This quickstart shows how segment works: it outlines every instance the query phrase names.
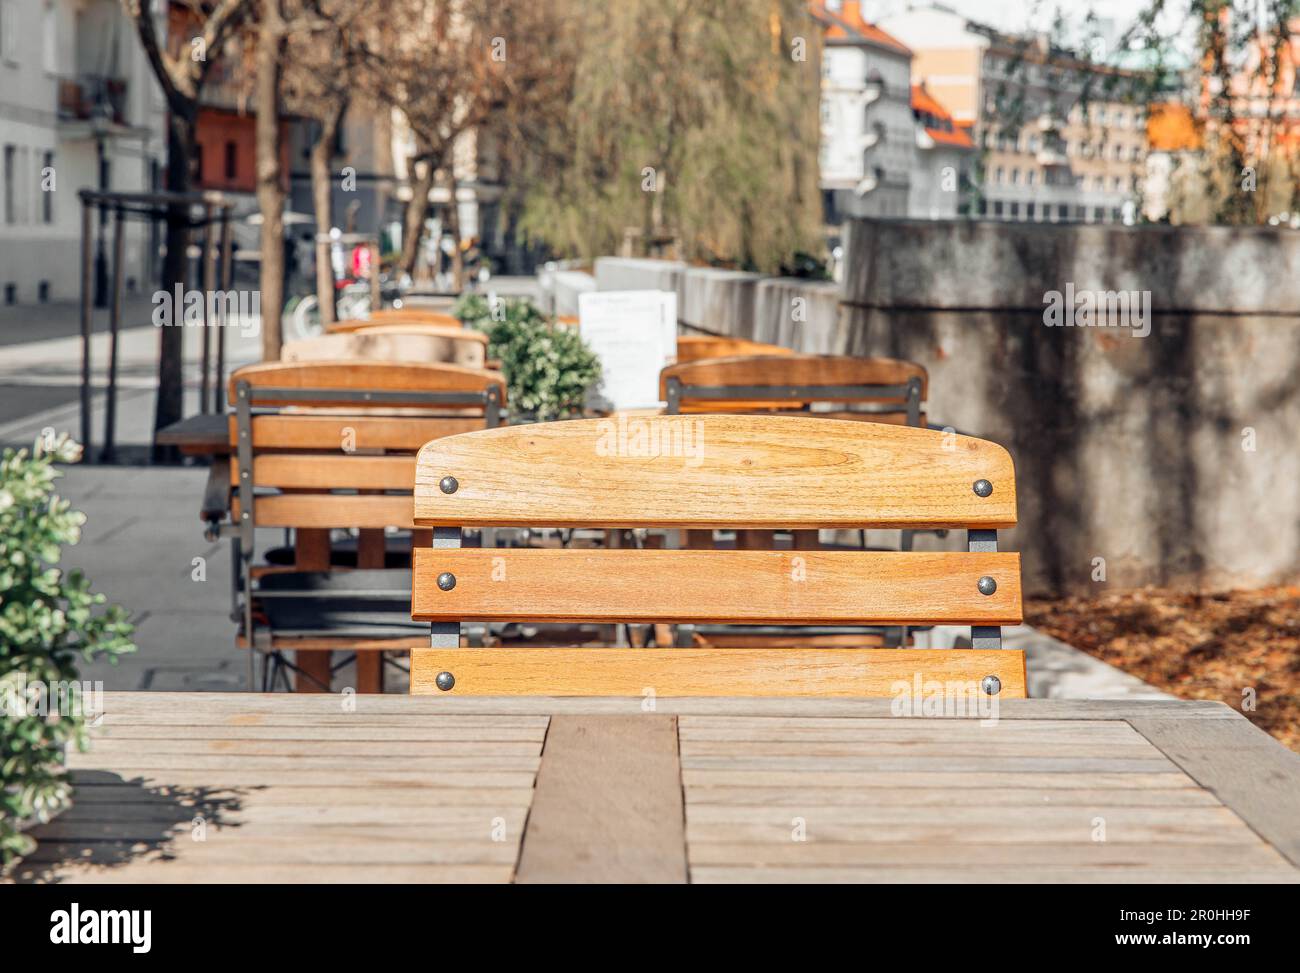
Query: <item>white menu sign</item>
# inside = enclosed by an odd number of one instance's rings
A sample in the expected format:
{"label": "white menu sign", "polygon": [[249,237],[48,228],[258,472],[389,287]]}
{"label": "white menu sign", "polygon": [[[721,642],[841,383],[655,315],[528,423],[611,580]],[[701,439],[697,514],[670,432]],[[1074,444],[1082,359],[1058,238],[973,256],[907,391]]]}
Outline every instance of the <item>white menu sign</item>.
{"label": "white menu sign", "polygon": [[659,393],[659,373],[676,355],[677,312],[675,292],[649,290],[645,291],[598,291],[579,294],[579,333],[601,360],[602,380],[588,394],[587,408],[611,411],[640,408],[652,408],[662,404]]}

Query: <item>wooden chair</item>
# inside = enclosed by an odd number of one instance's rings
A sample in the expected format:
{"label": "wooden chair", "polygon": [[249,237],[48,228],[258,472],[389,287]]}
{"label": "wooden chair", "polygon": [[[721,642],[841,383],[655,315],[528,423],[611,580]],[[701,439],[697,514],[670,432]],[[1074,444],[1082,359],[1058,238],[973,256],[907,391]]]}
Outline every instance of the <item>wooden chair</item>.
{"label": "wooden chair", "polygon": [[[416,469],[415,524],[434,528],[433,548],[414,551],[411,618],[431,622],[431,647],[411,654],[411,692],[424,694],[684,696],[767,695],[880,696],[915,687],[960,684],[1003,696],[1025,695],[1024,653],[1001,649],[1001,626],[1021,621],[1019,555],[996,552],[996,531],[1016,523],[1014,469],[1008,452],[993,443],[918,428],[795,417],[708,415],[641,417],[632,431],[612,419],[579,420],[481,431],[433,441],[420,450]],[[610,622],[758,622],[772,624],[971,624],[972,650],[834,648],[460,648],[462,623],[487,620],[557,622],[577,619]],[[472,549],[461,546],[462,529],[493,526],[728,529],[965,528],[968,552],[772,551],[579,549]]]}
{"label": "wooden chair", "polygon": [[482,370],[486,362],[487,337],[482,333],[470,330],[451,331],[441,326],[395,324],[377,326],[354,332],[333,333],[285,343],[281,353],[281,360],[291,362],[343,360],[381,360],[412,363],[449,363]]}
{"label": "wooden chair", "polygon": [[892,359],[792,354],[784,356],[765,354],[703,359],[677,363],[661,370],[660,392],[670,414],[807,410],[813,402],[870,407],[857,411],[841,410],[816,413],[821,418],[844,418],[918,426],[927,423],[923,408],[929,381],[924,367],[916,363]]}
{"label": "wooden chair", "polygon": [[[501,374],[447,364],[405,364],[389,362],[280,362],[239,368],[231,377],[231,526],[236,558],[235,596],[242,622],[239,644],[263,653],[262,684],[265,690],[294,670],[299,690],[329,690],[331,673],[330,652],[343,649],[356,654],[359,691],[382,691],[382,651],[407,648],[421,641],[409,620],[409,555],[386,543],[386,528],[414,531],[412,500],[416,451],[433,438],[498,425],[506,391]],[[256,527],[294,531],[291,556],[256,563]],[[332,548],[330,531],[358,528],[354,551]]]}
{"label": "wooden chair", "polygon": [[336,322],[327,327],[328,333],[347,333],[364,329],[378,325],[403,324],[421,324],[438,325],[459,330],[463,329],[463,323],[452,315],[430,310],[415,308],[403,308],[372,311],[368,318],[360,319],[350,319]]}
{"label": "wooden chair", "polygon": [[793,350],[781,346],[751,341],[746,339],[708,335],[678,335],[677,341],[676,363],[684,363],[709,358],[770,355],[787,356],[796,354]]}

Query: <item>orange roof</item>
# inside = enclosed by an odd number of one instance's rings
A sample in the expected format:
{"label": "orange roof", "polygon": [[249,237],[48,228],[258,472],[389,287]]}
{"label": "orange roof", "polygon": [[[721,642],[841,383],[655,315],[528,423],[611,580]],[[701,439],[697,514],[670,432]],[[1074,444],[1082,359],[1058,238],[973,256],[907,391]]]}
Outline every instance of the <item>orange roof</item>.
{"label": "orange roof", "polygon": [[911,86],[911,102],[913,110],[921,112],[947,124],[943,127],[925,126],[925,132],[937,143],[962,148],[974,148],[974,143],[970,136],[969,131],[957,125],[948,110],[930,94],[923,84]]}
{"label": "orange roof", "polygon": [[844,0],[839,12],[832,12],[822,3],[815,0],[809,4],[812,15],[827,25],[825,37],[830,40],[839,40],[851,43],[864,41],[871,42],[910,56],[911,50],[895,38],[862,17],[859,0]]}
{"label": "orange roof", "polygon": [[1147,135],[1149,148],[1153,151],[1197,150],[1201,148],[1202,137],[1189,107],[1176,103],[1158,103],[1150,105],[1148,110]]}

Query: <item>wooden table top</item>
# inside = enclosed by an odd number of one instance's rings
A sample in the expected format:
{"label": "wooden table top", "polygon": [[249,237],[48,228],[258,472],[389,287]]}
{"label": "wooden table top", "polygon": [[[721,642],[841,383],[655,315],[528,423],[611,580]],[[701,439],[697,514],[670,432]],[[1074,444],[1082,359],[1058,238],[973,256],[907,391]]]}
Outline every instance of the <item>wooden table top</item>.
{"label": "wooden table top", "polygon": [[229,441],[229,414],[224,412],[194,415],[159,429],[155,437],[157,444],[175,446],[188,455],[222,455],[231,453]]}
{"label": "wooden table top", "polygon": [[1296,882],[1300,874],[1300,758],[1220,703],[1007,700],[994,720],[891,716],[891,700],[795,699],[655,699],[576,699],[145,693],[108,693],[90,752],[69,754],[76,798],[73,809],[34,832],[41,846],[16,872],[18,880],[86,882],[417,881],[422,882],[1105,881]]}

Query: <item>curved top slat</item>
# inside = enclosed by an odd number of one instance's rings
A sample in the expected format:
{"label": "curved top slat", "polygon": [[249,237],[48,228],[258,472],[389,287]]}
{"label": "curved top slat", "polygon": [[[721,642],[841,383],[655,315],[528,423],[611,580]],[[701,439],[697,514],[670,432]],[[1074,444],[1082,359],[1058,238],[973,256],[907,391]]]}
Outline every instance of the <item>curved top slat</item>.
{"label": "curved top slat", "polygon": [[385,361],[407,363],[452,363],[473,368],[482,368],[486,360],[486,337],[480,334],[442,335],[394,330],[402,326],[385,326],[350,333],[328,334],[283,343],[280,360],[287,362],[334,361]]}
{"label": "curved top slat", "polygon": [[682,335],[677,338],[677,363],[682,364],[706,358],[765,355],[790,356],[796,354],[793,350],[781,346],[762,343],[740,338],[708,335]]}
{"label": "curved top slat", "polygon": [[[908,427],[793,416],[703,415],[635,417],[566,421],[477,431],[429,442],[420,452],[416,471],[415,520],[418,525],[746,528],[1005,528],[1016,523],[1014,465],[1005,448],[983,440]],[[991,495],[980,498],[972,487],[982,478],[994,485]],[[443,477],[454,477],[458,485],[450,494],[439,488]]]}
{"label": "curved top slat", "polygon": [[318,389],[363,392],[372,391],[397,392],[480,391],[496,385],[501,403],[505,401],[505,380],[500,372],[443,363],[405,363],[381,361],[312,361],[308,362],[265,362],[242,367],[232,374],[229,381],[229,401],[235,401],[237,383],[246,381],[253,387]]}
{"label": "curved top slat", "polygon": [[404,308],[400,309],[386,309],[373,312],[368,318],[343,320],[329,325],[326,329],[331,333],[339,332],[345,333],[375,326],[400,323],[419,323],[444,326],[456,329],[463,329],[463,323],[454,316],[440,312],[415,308]]}
{"label": "curved top slat", "polygon": [[[927,396],[928,376],[923,366],[913,362],[887,358],[863,358],[848,356],[826,356],[799,354],[785,355],[760,354],[701,359],[668,366],[662,370],[660,378],[660,395],[665,398],[668,379],[676,377],[683,386],[858,386],[862,385],[903,386],[913,377],[920,379],[922,400]],[[846,397],[835,395],[817,399],[847,401]]]}

